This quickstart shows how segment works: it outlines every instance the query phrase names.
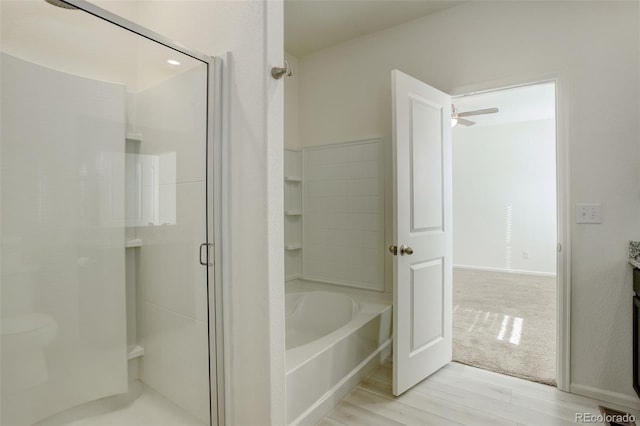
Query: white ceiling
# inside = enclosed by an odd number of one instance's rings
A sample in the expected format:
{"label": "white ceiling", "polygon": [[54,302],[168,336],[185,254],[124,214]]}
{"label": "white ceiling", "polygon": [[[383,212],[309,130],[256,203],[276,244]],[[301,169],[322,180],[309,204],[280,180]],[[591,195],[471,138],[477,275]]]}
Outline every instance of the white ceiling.
{"label": "white ceiling", "polygon": [[[83,11],[58,8],[41,0],[0,0],[0,50],[4,53],[60,71],[88,78],[125,84],[130,92],[137,92],[197,66],[205,67],[201,62],[107,22],[97,18]],[[172,66],[167,63],[168,58],[180,61],[181,66]]]}
{"label": "white ceiling", "polygon": [[[469,129],[480,127],[505,124],[518,122],[551,119],[555,118],[555,85],[551,83],[525,86],[455,98],[452,101],[458,112],[463,112],[494,107],[498,107],[500,112],[493,114],[465,117],[477,123]],[[457,125],[455,129],[464,129],[464,126]]]}
{"label": "white ceiling", "polygon": [[321,49],[335,45],[357,37],[378,31],[456,6],[464,1],[447,0],[443,1],[431,0],[284,0],[285,40],[285,50],[295,56],[300,57]]}

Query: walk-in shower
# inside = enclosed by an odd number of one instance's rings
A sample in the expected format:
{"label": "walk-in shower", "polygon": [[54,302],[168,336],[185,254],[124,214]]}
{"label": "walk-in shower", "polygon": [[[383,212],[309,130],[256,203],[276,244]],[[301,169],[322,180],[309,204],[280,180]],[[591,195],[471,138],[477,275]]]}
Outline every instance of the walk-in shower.
{"label": "walk-in shower", "polygon": [[213,278],[213,251],[199,250],[213,242],[212,149],[214,59],[190,52],[138,26],[81,1],[1,1],[0,159],[1,235],[0,313],[1,425],[217,425],[216,360],[214,335]]}

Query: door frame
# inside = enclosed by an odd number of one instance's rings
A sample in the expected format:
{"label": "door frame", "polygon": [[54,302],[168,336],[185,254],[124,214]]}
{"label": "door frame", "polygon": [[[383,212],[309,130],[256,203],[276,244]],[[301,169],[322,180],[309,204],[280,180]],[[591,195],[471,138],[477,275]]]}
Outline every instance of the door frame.
{"label": "door frame", "polygon": [[557,388],[562,391],[569,392],[571,381],[570,371],[571,329],[571,237],[570,158],[568,131],[568,79],[563,71],[544,75],[510,78],[488,81],[455,88],[449,91],[453,100],[465,96],[493,92],[526,86],[548,83],[555,83],[556,187],[557,269],[556,273],[557,285],[556,343],[556,370]]}
{"label": "door frame", "polygon": [[[228,334],[228,313],[222,307],[228,305],[227,276],[226,257],[222,254],[227,252],[228,238],[226,223],[227,219],[223,205],[227,198],[227,162],[221,159],[227,155],[226,132],[226,125],[228,118],[223,107],[228,101],[228,86],[224,84],[222,75],[224,66],[228,61],[228,54],[224,57],[210,56],[188,48],[175,41],[84,0],[61,0],[96,17],[113,24],[133,33],[203,62],[207,67],[207,88],[206,159],[207,163],[206,178],[206,229],[205,242],[208,248],[213,246],[213,253],[206,249],[208,313],[209,384],[210,396],[210,424],[215,420],[219,426],[226,425],[230,405],[228,371],[225,367],[229,355],[223,337]],[[214,389],[216,394],[216,400],[211,399]],[[215,327],[210,326],[213,319]],[[213,373],[215,381],[211,382]]]}

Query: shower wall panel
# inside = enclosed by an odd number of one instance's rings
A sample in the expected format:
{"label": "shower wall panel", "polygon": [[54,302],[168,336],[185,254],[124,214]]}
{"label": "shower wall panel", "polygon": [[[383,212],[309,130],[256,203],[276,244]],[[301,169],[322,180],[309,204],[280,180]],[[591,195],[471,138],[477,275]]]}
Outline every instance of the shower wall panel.
{"label": "shower wall panel", "polygon": [[47,416],[85,402],[127,391],[124,240],[124,183],[125,85],[93,80],[64,73],[2,54],[1,61],[1,227],[2,359],[2,424],[31,424]]}
{"label": "shower wall panel", "polygon": [[303,198],[304,210],[303,233],[303,275],[306,279],[380,291],[384,291],[384,197],[382,151],[382,140],[365,141],[322,146],[303,150],[304,168],[304,183]]}

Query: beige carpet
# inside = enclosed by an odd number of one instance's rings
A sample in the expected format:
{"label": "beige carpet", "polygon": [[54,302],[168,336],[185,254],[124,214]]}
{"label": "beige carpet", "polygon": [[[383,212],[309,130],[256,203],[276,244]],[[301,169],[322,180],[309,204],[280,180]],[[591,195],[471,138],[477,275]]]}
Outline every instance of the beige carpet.
{"label": "beige carpet", "polygon": [[453,278],[453,359],[458,362],[501,373],[551,385],[556,385],[556,279],[552,277],[540,277],[528,275],[454,269]]}

